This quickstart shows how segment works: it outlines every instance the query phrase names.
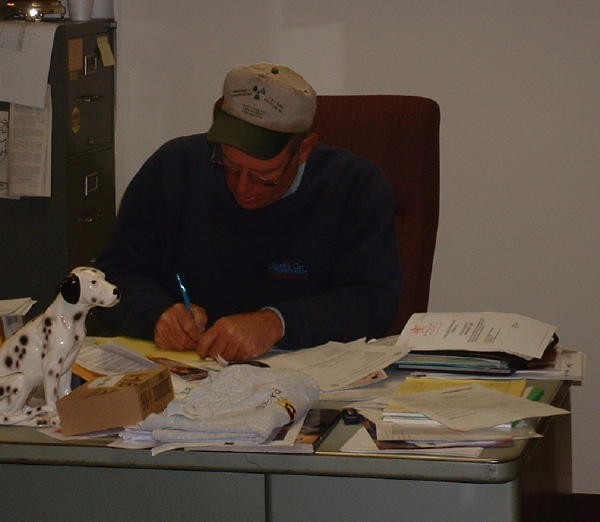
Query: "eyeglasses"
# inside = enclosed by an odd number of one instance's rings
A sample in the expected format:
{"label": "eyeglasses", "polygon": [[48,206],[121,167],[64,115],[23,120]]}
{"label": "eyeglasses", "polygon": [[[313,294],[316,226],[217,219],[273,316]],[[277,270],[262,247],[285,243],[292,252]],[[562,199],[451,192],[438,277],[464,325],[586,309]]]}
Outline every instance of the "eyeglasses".
{"label": "eyeglasses", "polygon": [[232,178],[239,178],[245,169],[248,178],[252,183],[271,188],[277,186],[281,181],[293,160],[298,152],[298,148],[295,148],[283,168],[277,168],[272,170],[273,172],[281,170],[281,174],[275,178],[264,177],[264,173],[260,173],[247,169],[242,168],[234,164],[223,152],[220,146],[215,146],[211,158],[211,163],[221,169],[226,176]]}

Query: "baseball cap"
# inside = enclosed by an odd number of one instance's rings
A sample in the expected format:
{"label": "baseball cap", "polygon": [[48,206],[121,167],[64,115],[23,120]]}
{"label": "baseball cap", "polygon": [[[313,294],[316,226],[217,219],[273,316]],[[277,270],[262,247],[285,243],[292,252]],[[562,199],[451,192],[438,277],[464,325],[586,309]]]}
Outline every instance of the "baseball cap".
{"label": "baseball cap", "polygon": [[221,109],[216,115],[208,134],[208,141],[229,144],[256,158],[267,159],[274,157],[284,148],[294,134],[311,130],[316,108],[316,92],[300,75],[288,67],[270,63],[259,63],[250,65],[239,65],[232,68],[225,78],[223,89],[223,101]]}

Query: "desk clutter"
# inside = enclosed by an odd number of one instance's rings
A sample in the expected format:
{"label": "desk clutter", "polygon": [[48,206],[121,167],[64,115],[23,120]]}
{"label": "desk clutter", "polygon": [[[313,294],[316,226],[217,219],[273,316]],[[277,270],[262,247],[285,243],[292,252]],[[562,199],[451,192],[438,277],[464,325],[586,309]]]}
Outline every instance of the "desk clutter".
{"label": "desk clutter", "polygon": [[[196,353],[159,350],[152,342],[126,338],[86,338],[71,369],[88,382],[57,401],[62,427],[40,429],[54,438],[94,437],[97,430],[113,429],[109,446],[124,448],[151,448],[153,455],[176,449],[216,451],[315,453],[331,432],[337,438],[346,429],[337,451],[352,453],[432,454],[453,458],[476,458],[484,448],[504,448],[523,440],[542,437],[535,431],[539,418],[570,413],[551,404],[557,380],[583,381],[586,355],[560,347],[554,326],[522,316],[486,312],[479,314],[415,314],[399,336],[370,341],[361,339],[346,343],[331,342],[317,347],[292,352],[273,350],[258,361],[223,366],[212,360],[200,360]],[[497,360],[523,361],[508,371],[481,370],[480,359]],[[429,358],[434,364],[413,368],[415,353]],[[349,407],[354,422],[347,422],[348,415]]]}

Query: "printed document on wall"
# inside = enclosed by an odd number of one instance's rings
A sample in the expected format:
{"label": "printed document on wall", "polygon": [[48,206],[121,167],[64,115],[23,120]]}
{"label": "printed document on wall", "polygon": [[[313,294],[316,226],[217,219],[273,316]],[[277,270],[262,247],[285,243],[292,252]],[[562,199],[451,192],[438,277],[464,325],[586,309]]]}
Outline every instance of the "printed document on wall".
{"label": "printed document on wall", "polygon": [[44,106],[46,88],[55,32],[59,24],[49,23],[36,23],[21,21],[2,21],[0,25],[0,100],[12,103],[16,103],[40,108]]}
{"label": "printed document on wall", "polygon": [[4,198],[8,197],[8,114],[9,116],[8,110],[0,110],[0,198]]}
{"label": "printed document on wall", "polygon": [[51,197],[51,162],[52,110],[50,86],[47,86],[45,107],[40,108],[15,104],[10,105],[8,141],[8,196],[36,196]]}

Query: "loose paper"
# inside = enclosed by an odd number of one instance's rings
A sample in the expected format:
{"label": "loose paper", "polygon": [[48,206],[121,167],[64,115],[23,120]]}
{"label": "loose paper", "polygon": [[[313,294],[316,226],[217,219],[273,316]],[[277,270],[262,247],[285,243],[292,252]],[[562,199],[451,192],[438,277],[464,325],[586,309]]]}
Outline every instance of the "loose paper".
{"label": "loose paper", "polygon": [[399,346],[389,346],[372,343],[368,343],[363,339],[347,343],[330,342],[318,347],[265,357],[264,360],[270,367],[299,370],[313,376],[319,383],[321,392],[339,390],[353,387],[357,382],[369,375],[388,366],[406,354],[406,349]]}
{"label": "loose paper", "polygon": [[457,350],[503,352],[510,353],[527,359],[540,358],[551,341],[556,329],[553,325],[517,314],[490,312],[478,313],[417,313],[412,315],[395,343],[410,350]]}
{"label": "loose paper", "polygon": [[453,429],[463,431],[485,428],[527,418],[548,416],[570,413],[566,410],[547,404],[513,396],[477,385],[470,385],[462,387],[419,393],[397,397],[398,402],[403,406],[413,411],[419,412]]}
{"label": "loose paper", "polygon": [[0,62],[2,66],[0,77],[0,100],[35,107],[42,108],[44,104],[55,31],[60,24],[48,23],[35,23],[23,21],[0,21]]}

